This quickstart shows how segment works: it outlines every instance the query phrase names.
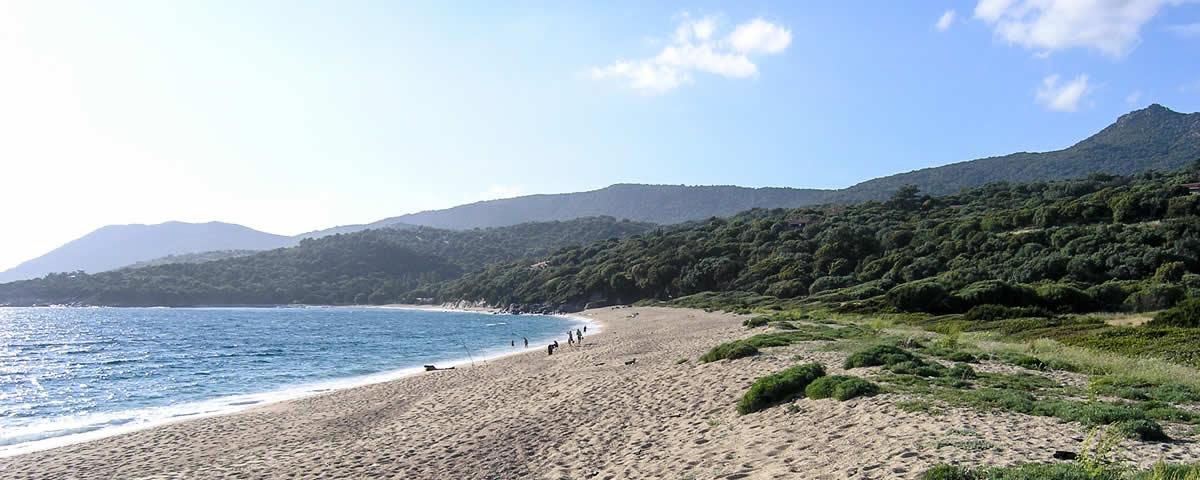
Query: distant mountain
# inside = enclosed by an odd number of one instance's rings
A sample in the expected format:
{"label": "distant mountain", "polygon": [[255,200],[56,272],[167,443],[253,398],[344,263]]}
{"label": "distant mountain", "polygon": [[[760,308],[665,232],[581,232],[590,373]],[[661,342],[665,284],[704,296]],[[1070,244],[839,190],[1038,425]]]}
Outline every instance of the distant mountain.
{"label": "distant mountain", "polygon": [[932,195],[952,194],[966,188],[993,182],[1024,182],[1073,178],[1098,173],[1129,175],[1150,170],[1167,171],[1183,167],[1200,158],[1200,113],[1183,114],[1153,103],[1146,108],[1123,115],[1114,123],[1088,138],[1066,149],[1041,153],[1020,153],[974,160],[873,179],[833,193],[826,199],[831,202],[846,203],[884,199],[904,185],[911,184]]}
{"label": "distant mountain", "polygon": [[1182,114],[1156,104],[1124,115],[1107,128],[1066,149],[1040,153],[1020,153],[967,161],[869,180],[841,190],[628,184],[617,184],[597,190],[574,193],[534,195],[472,203],[441,210],[433,210],[393,217],[366,224],[340,226],[289,237],[272,235],[235,225],[216,223],[198,225],[177,223],[106,227],[8,271],[0,273],[0,282],[36,277],[52,272],[83,270],[94,273],[161,257],[219,250],[261,250],[294,244],[300,240],[381,228],[413,229],[421,226],[455,230],[509,226],[530,222],[560,221],[602,215],[663,225],[713,217],[725,217],[754,208],[791,208],[828,203],[851,203],[885,199],[904,185],[912,184],[929,194],[944,195],[992,182],[1021,182],[1073,178],[1096,173],[1128,175],[1151,170],[1170,171],[1200,159],[1200,113]]}
{"label": "distant mountain", "polygon": [[0,273],[0,283],[39,277],[49,273],[78,271],[101,272],[165,256],[222,250],[265,250],[294,244],[296,240],[290,237],[261,232],[241,225],[217,222],[201,223],[168,222],[154,225],[117,225],[105,226],[48,253]]}
{"label": "distant mountain", "polygon": [[821,190],[785,188],[752,188],[733,186],[693,186],[671,185],[617,184],[597,190],[574,193],[533,195],[505,199],[485,201],[439,210],[421,212],[382,220],[371,225],[384,226],[399,223],[449,229],[465,229],[504,226],[527,222],[562,220],[593,216],[610,216],[623,219],[661,224],[672,224],[718,216],[727,216],[753,208],[790,208],[822,202],[829,192]]}
{"label": "distant mountain", "polygon": [[0,305],[61,304],[69,303],[122,306],[252,305],[298,303],[319,304],[354,304],[410,301],[427,295],[419,287],[454,278],[493,263],[542,256],[563,248],[645,233],[657,227],[652,224],[617,220],[609,216],[558,222],[526,223],[502,228],[456,231],[423,227],[410,229],[377,229],[304,240],[293,248],[280,248],[244,256],[197,263],[173,262],[139,268],[128,268],[93,274],[60,273],[31,280],[0,284]]}
{"label": "distant mountain", "polygon": [[297,235],[293,238],[300,240],[318,238],[332,235],[352,233],[370,229],[390,228],[395,229],[411,229],[418,228],[421,226],[392,221],[390,219],[386,219],[368,224],[358,224],[337,226],[325,229],[308,232]]}

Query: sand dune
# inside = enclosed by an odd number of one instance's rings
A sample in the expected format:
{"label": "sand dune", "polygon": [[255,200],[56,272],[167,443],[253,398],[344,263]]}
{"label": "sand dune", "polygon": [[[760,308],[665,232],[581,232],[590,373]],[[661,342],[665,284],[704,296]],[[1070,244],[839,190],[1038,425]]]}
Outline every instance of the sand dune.
{"label": "sand dune", "polygon": [[[420,478],[443,479],[572,478],[913,478],[935,463],[1005,464],[1048,460],[1055,449],[1075,449],[1084,435],[1083,427],[1047,418],[957,410],[936,416],[900,411],[892,394],[845,402],[800,400],[751,415],[738,416],[733,406],[753,379],[802,360],[823,362],[836,374],[844,354],[824,351],[811,344],[774,349],[754,358],[700,365],[694,360],[715,343],[746,335],[738,316],[681,309],[639,308],[585,311],[605,325],[604,333],[588,337],[583,347],[565,347],[552,357],[541,353],[518,355],[471,367],[437,372],[262,407],[241,413],[172,424],[130,434],[0,460],[1,478]],[[1127,455],[1144,465],[1157,460],[1194,461],[1200,457],[1196,444],[1130,444]]]}

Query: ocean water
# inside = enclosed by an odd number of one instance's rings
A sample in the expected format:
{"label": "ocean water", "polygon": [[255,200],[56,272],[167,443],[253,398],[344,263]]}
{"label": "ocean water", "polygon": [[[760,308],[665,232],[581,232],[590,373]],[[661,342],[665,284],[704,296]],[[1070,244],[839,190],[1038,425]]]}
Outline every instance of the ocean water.
{"label": "ocean water", "polygon": [[0,455],[10,455],[114,434],[176,420],[231,412],[255,405],[394,378],[421,370],[424,364],[443,366],[479,361],[522,350],[522,337],[529,337],[531,349],[541,349],[552,340],[586,324],[583,319],[537,315],[511,315],[381,308],[329,308],[0,308]]}

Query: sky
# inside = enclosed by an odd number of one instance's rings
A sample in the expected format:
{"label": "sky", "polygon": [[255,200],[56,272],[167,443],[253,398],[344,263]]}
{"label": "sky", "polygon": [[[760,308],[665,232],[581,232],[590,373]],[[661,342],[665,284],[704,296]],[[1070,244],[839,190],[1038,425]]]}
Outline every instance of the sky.
{"label": "sky", "polygon": [[292,234],[493,198],[597,189],[617,182],[839,188],[875,177],[992,155],[1064,148],[1108,125],[1123,113],[1157,102],[1182,113],[1200,110],[1200,2],[1165,0],[1008,0],[893,2],[478,2],[128,1],[0,1],[0,270],[30,259],[104,225],[219,220],[280,234]]}

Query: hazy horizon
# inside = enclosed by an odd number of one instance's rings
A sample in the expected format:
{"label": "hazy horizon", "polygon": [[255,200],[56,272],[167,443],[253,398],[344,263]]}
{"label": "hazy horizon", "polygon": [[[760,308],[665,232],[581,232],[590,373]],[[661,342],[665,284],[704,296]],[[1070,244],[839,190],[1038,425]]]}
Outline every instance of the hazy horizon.
{"label": "hazy horizon", "polygon": [[285,236],[495,198],[592,190],[619,183],[841,188],[875,177],[987,156],[1064,148],[1101,129],[1122,114],[1156,102],[1179,112],[1200,111],[1200,66],[1187,62],[1200,44],[1200,4],[1140,0],[1121,7],[985,1],[906,5],[724,5],[715,3],[497,6],[491,4],[291,3],[19,2],[0,5],[0,55],[11,68],[0,82],[0,127],[10,140],[0,143],[7,181],[0,194],[9,235],[0,238],[0,270],[17,265],[105,225],[222,221]]}

